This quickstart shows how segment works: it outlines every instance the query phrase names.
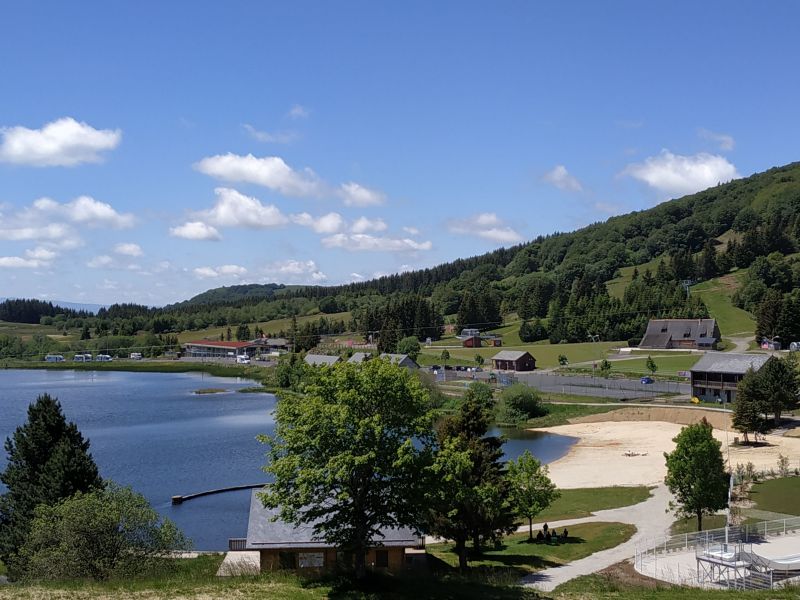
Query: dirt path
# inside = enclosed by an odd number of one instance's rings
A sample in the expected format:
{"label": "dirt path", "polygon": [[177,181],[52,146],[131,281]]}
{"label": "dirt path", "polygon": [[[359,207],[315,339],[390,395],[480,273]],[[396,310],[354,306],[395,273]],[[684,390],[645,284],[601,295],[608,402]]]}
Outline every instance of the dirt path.
{"label": "dirt path", "polygon": [[565,565],[544,570],[524,577],[521,584],[540,590],[549,592],[559,585],[577,577],[597,572],[619,562],[634,556],[636,545],[643,540],[665,535],[674,519],[667,511],[670,495],[664,484],[656,486],[650,499],[636,505],[596,512],[592,517],[549,523],[551,527],[561,527],[575,524],[595,521],[628,523],[636,526],[637,531],[627,542]]}

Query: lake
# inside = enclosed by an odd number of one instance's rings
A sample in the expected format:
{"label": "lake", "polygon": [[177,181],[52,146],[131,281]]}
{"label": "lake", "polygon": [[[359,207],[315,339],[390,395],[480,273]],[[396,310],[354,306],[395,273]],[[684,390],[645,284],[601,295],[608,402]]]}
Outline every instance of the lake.
{"label": "lake", "polygon": [[[4,440],[26,420],[27,407],[41,393],[49,393],[59,399],[65,414],[91,442],[91,451],[103,477],[130,486],[147,497],[157,511],[176,522],[199,550],[226,550],[228,538],[246,536],[250,492],[245,490],[198,498],[177,506],[171,505],[171,497],[210,489],[263,482],[267,477],[262,471],[265,447],[255,439],[258,434],[273,432],[272,410],[275,404],[274,395],[241,393],[235,390],[254,385],[252,381],[235,378],[220,378],[197,373],[140,373],[101,371],[23,370],[0,370],[0,439]],[[507,457],[515,458],[527,448],[543,462],[551,462],[564,455],[575,440],[565,436],[503,429],[498,431],[510,438],[505,447]],[[204,388],[223,388],[227,393],[197,395],[195,391]],[[5,469],[6,457],[4,450],[0,455],[0,470]]]}

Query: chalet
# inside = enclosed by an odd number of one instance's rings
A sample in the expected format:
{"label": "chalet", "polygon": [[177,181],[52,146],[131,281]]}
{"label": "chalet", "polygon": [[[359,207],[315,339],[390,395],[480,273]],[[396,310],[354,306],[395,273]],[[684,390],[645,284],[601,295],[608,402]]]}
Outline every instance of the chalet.
{"label": "chalet", "polygon": [[387,359],[394,364],[408,369],[413,370],[419,369],[419,365],[412,359],[408,355],[404,354],[398,354],[382,353],[379,358],[383,359]]}
{"label": "chalet", "polygon": [[718,342],[721,338],[720,331],[715,319],[650,319],[645,334],[639,345],[640,348],[653,349],[715,349]]}
{"label": "chalet", "polygon": [[356,352],[349,358],[347,362],[350,363],[360,364],[361,363],[366,362],[371,359],[371,354],[363,352]]}
{"label": "chalet", "polygon": [[307,354],[304,359],[305,363],[311,366],[332,366],[342,360],[339,356],[322,355],[316,354]]}
{"label": "chalet", "polygon": [[245,355],[252,357],[257,353],[258,347],[255,343],[244,341],[223,341],[202,340],[183,343],[184,356],[195,358],[231,358],[236,356]]}
{"label": "chalet", "polygon": [[504,350],[492,357],[493,367],[498,370],[525,371],[533,371],[536,367],[536,360],[528,351],[520,351]]}
{"label": "chalet", "polygon": [[751,368],[757,372],[772,357],[764,354],[747,354],[715,352],[708,352],[691,368],[691,385],[692,395],[704,401],[730,402],[735,401],[737,385],[747,371]]}
{"label": "chalet", "polygon": [[[229,540],[229,547],[234,550],[259,551],[261,572],[280,570],[294,570],[304,573],[313,573],[334,570],[339,567],[346,567],[346,554],[338,550],[334,545],[324,541],[314,534],[314,523],[297,526],[276,519],[278,510],[265,508],[258,495],[259,490],[252,490],[246,540]],[[415,555],[414,549],[424,547],[424,539],[413,530],[408,528],[384,528],[373,538],[374,546],[367,552],[366,561],[368,568],[378,571],[401,572]]]}

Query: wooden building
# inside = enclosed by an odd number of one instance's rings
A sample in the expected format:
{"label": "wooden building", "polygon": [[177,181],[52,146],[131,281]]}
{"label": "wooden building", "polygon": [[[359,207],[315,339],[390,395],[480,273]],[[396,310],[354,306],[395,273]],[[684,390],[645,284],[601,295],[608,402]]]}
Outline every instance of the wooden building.
{"label": "wooden building", "polygon": [[704,401],[715,401],[719,403],[729,403],[735,401],[738,383],[750,368],[757,372],[771,357],[765,354],[745,354],[722,352],[708,352],[691,368],[691,385],[692,395]]}
{"label": "wooden building", "polygon": [[650,319],[645,333],[638,347],[649,349],[715,349],[718,342],[721,338],[721,334],[715,319]]}
{"label": "wooden building", "polygon": [[533,371],[536,367],[536,360],[528,351],[520,351],[504,350],[492,357],[492,363],[494,368],[498,370],[523,371]]}

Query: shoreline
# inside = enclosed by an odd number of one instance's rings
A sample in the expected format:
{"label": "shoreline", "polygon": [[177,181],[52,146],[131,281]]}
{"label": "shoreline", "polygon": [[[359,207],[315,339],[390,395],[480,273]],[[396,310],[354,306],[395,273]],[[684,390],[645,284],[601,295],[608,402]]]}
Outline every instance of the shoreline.
{"label": "shoreline", "polygon": [[[550,477],[562,489],[614,486],[661,485],[667,472],[663,453],[672,451],[675,445],[672,439],[681,431],[682,425],[661,421],[599,421],[588,423],[576,423],[532,430],[579,438],[562,457],[549,463]],[[733,469],[738,464],[753,463],[757,470],[777,469],[778,454],[787,456],[793,469],[800,464],[800,438],[768,435],[766,447],[733,446],[734,437],[739,437],[738,433],[714,429],[714,437],[722,443],[723,457]]]}

